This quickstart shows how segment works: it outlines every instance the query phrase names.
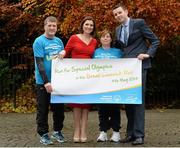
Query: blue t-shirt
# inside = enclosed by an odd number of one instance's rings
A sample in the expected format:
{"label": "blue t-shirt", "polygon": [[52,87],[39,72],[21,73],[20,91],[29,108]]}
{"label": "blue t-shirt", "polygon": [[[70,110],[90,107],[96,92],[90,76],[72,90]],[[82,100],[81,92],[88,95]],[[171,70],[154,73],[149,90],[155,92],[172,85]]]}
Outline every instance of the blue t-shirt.
{"label": "blue t-shirt", "polygon": [[[44,65],[45,71],[49,81],[51,81],[51,61],[54,55],[58,54],[60,51],[64,49],[64,45],[62,41],[62,40],[57,37],[55,37],[51,39],[46,38],[44,34],[35,39],[33,46],[34,57],[39,57],[44,58]],[[35,61],[35,74],[36,84],[44,84],[44,81],[43,81],[38,69],[36,62],[36,58]]]}
{"label": "blue t-shirt", "polygon": [[117,48],[113,48],[105,49],[101,47],[99,49],[98,47],[95,51],[93,58],[98,59],[110,59],[121,58],[123,54],[121,50]]}

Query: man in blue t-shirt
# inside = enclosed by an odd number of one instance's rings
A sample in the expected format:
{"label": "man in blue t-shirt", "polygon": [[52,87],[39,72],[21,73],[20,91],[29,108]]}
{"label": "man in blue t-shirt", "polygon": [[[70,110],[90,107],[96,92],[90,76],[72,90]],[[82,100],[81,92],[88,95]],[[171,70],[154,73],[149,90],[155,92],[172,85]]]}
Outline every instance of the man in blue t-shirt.
{"label": "man in blue t-shirt", "polygon": [[49,106],[50,106],[53,113],[53,129],[54,131],[51,137],[53,139],[59,142],[64,142],[64,137],[61,131],[63,127],[64,115],[64,104],[50,104],[50,93],[51,93],[53,89],[51,85],[51,64],[52,58],[59,57],[63,57],[65,53],[63,43],[60,38],[56,37],[55,35],[57,31],[57,20],[54,16],[50,16],[45,19],[44,23],[44,27],[45,33],[40,36],[36,38],[33,44],[33,48],[35,64],[35,74],[36,84],[37,106],[37,114],[36,118],[37,126],[37,132],[40,136],[40,142],[43,144],[48,145],[53,143],[48,134],[49,130],[48,127],[48,118]]}

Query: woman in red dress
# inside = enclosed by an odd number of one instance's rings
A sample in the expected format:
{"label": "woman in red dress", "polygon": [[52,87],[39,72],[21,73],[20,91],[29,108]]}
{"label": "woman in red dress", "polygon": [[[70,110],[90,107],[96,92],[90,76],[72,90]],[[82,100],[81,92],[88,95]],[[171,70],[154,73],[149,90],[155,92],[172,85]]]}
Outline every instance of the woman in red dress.
{"label": "woman in red dress", "polygon": [[[93,18],[89,16],[86,16],[82,21],[80,25],[80,33],[78,34],[72,35],[68,41],[67,45],[65,47],[66,56],[64,57],[79,58],[85,58],[87,59],[92,58],[93,55],[96,47],[97,47],[97,41],[93,36],[95,33],[95,22]],[[86,134],[87,127],[88,115],[90,107],[90,105],[86,104],[70,104],[71,107],[73,107],[73,111],[74,127],[74,134],[73,141],[76,142],[86,142],[87,140],[87,132]]]}

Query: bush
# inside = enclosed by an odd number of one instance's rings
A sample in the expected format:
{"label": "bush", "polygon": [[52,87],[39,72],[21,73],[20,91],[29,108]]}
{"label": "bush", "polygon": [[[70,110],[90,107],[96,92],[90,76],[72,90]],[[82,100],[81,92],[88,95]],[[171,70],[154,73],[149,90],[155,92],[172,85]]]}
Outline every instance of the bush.
{"label": "bush", "polygon": [[4,60],[3,61],[0,57],[0,85],[1,83],[0,88],[0,97],[2,97],[10,95],[11,93],[12,87],[11,89],[12,84],[11,73],[12,72],[8,65],[8,62]]}

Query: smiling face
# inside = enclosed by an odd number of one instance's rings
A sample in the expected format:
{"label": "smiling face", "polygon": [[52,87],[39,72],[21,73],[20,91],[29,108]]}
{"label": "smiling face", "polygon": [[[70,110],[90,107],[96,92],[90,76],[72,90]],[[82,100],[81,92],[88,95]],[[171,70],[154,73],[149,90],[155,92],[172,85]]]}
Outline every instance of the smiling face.
{"label": "smiling face", "polygon": [[87,34],[91,34],[93,32],[94,28],[94,24],[92,20],[86,20],[83,25],[83,33]]}
{"label": "smiling face", "polygon": [[57,22],[47,21],[45,25],[44,24],[45,36],[48,38],[53,38],[55,35],[57,31]]}
{"label": "smiling face", "polygon": [[93,35],[95,34],[96,28],[94,19],[90,16],[85,16],[87,17],[83,17],[85,18],[81,21],[79,29],[79,33],[84,33],[88,34]]}
{"label": "smiling face", "polygon": [[100,41],[103,47],[104,46],[109,46],[110,47],[112,40],[112,38],[109,32],[107,32],[101,35],[103,36],[100,37]]}
{"label": "smiling face", "polygon": [[114,9],[113,12],[114,16],[117,21],[121,23],[125,23],[127,21],[128,17],[128,10],[122,7],[118,7]]}

